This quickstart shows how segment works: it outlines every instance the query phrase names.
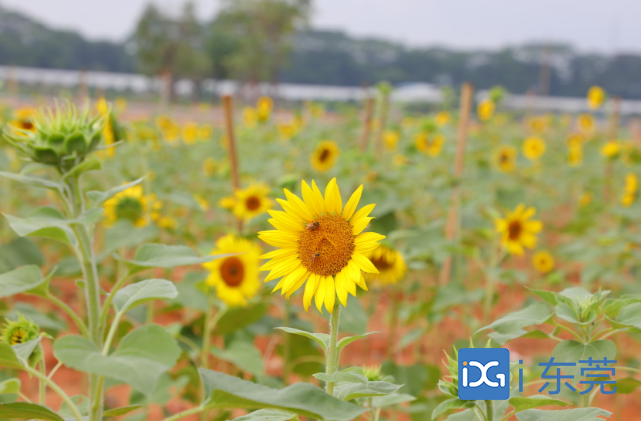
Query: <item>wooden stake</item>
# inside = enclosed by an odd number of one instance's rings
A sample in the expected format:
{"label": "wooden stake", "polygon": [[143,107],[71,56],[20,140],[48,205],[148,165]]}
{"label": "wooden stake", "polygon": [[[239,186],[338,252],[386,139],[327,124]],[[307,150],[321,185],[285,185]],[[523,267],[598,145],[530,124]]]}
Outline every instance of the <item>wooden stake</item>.
{"label": "wooden stake", "polygon": [[[457,151],[454,166],[454,175],[459,181],[463,173],[464,165],[464,158],[472,99],[473,89],[471,83],[464,83],[462,87],[459,117],[459,121],[457,145]],[[445,229],[445,234],[446,240],[450,241],[456,238],[459,234],[459,218],[458,214],[460,198],[460,190],[459,185],[455,185],[452,190],[452,197]],[[439,282],[442,286],[449,281],[452,263],[452,258],[450,255],[444,262],[439,275]]]}
{"label": "wooden stake", "polygon": [[365,113],[363,119],[363,123],[362,130],[359,143],[361,152],[366,152],[368,146],[371,128],[372,118],[375,102],[375,98],[371,97],[366,99],[365,106]]}
{"label": "wooden stake", "polygon": [[[222,96],[225,130],[228,142],[229,150],[229,155],[231,171],[232,191],[235,192],[240,189],[240,184],[237,155],[235,144],[233,114],[233,99],[231,95],[227,94]],[[239,233],[242,232],[242,220],[238,218]]]}

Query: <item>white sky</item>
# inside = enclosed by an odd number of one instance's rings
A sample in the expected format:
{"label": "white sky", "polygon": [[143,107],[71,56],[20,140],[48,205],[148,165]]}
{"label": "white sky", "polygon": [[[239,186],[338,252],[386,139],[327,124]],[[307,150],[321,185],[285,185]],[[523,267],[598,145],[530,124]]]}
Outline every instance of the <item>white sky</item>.
{"label": "white sky", "polygon": [[[316,28],[339,29],[356,36],[374,36],[403,42],[413,46],[439,45],[460,48],[493,48],[533,41],[552,40],[568,42],[582,50],[611,53],[621,51],[641,52],[641,26],[638,22],[641,15],[641,0],[315,0],[312,24]],[[0,5],[27,13],[52,27],[73,29],[92,39],[121,40],[132,31],[142,10],[149,0],[0,0]],[[208,20],[214,15],[219,3],[217,0],[195,0],[201,20]],[[178,11],[183,0],[155,0],[156,4]]]}

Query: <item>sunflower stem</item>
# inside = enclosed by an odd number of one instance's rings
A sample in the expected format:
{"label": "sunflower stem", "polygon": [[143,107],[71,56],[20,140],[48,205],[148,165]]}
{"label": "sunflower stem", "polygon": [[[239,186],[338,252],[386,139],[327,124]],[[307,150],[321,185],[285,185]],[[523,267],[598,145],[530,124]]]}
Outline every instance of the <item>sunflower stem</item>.
{"label": "sunflower stem", "polygon": [[[330,334],[329,343],[326,354],[326,374],[332,375],[337,370],[338,364],[338,360],[337,343],[340,319],[340,315],[341,305],[337,301],[330,318]],[[326,387],[326,392],[333,396],[335,382],[327,382]]]}
{"label": "sunflower stem", "polygon": [[[46,384],[43,379],[39,379],[39,403],[42,405],[46,405]],[[46,366],[44,349],[40,343],[39,348],[40,346],[41,358],[39,364],[40,371],[45,378],[47,376],[46,371]]]}
{"label": "sunflower stem", "polygon": [[[283,351],[283,357],[284,361],[282,375],[282,380],[285,385],[287,385],[287,381],[289,377],[290,372],[289,367],[289,362],[291,358],[291,348],[290,334],[284,332],[283,341],[284,346]],[[284,299],[284,306],[283,323],[284,327],[290,327],[290,319],[291,305],[289,299]]]}
{"label": "sunflower stem", "polygon": [[491,400],[487,400],[485,401],[486,407],[486,419],[489,421],[493,421],[494,419],[494,408],[493,401]]}

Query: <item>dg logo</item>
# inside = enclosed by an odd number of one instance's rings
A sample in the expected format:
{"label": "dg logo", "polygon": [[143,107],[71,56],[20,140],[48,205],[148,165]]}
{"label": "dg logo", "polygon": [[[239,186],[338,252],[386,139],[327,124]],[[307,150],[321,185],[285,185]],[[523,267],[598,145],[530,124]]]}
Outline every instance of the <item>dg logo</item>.
{"label": "dg logo", "polygon": [[510,391],[509,385],[510,373],[510,357],[509,350],[502,348],[461,348],[458,353],[458,395],[460,400],[504,400],[509,399]]}

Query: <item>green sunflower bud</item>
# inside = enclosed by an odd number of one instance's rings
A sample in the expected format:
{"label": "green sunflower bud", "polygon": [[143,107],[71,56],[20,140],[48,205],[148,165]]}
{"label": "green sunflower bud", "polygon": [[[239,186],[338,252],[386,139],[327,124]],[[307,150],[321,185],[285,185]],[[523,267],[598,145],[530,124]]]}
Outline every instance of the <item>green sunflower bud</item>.
{"label": "green sunflower bud", "polygon": [[[22,344],[31,340],[36,339],[41,335],[39,326],[19,314],[18,320],[13,321],[5,318],[5,323],[0,334],[0,340],[12,346]],[[36,347],[29,359],[29,363],[32,367],[39,362],[42,357],[42,352],[41,347]]]}
{"label": "green sunflower bud", "polygon": [[372,366],[362,366],[363,374],[367,377],[368,381],[380,381],[384,378],[381,372],[381,366],[379,365],[376,365]]}
{"label": "green sunflower bud", "polygon": [[498,104],[504,99],[506,92],[504,88],[500,86],[495,86],[491,88],[489,95],[490,100],[496,104]]}
{"label": "green sunflower bud", "polygon": [[4,137],[8,142],[28,156],[33,161],[58,167],[63,173],[68,171],[81,162],[98,147],[101,139],[101,133],[109,118],[109,109],[105,112],[91,115],[88,103],[79,111],[74,104],[68,102],[61,104],[56,103],[55,107],[42,108],[33,117],[33,124],[34,130],[27,130],[14,126],[8,126],[4,132]]}

